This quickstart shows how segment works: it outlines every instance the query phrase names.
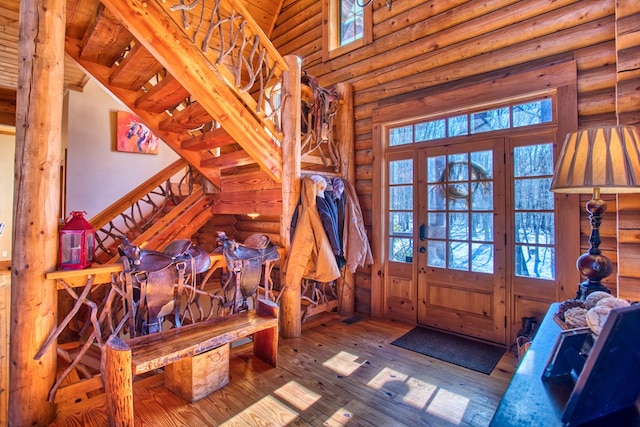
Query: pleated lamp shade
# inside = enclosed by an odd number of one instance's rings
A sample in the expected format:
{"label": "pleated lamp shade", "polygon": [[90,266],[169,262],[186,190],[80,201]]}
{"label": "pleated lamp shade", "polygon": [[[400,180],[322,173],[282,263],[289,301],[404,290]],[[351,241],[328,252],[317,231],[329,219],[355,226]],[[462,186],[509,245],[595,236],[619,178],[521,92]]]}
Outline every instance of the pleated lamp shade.
{"label": "pleated lamp shade", "polygon": [[562,193],[581,193],[588,194],[593,192],[594,188],[599,188],[601,193],[633,193],[640,192],[640,138],[637,128],[630,126],[607,126],[576,131],[568,134],[565,141],[555,168],[554,176],[551,185],[551,191]]}

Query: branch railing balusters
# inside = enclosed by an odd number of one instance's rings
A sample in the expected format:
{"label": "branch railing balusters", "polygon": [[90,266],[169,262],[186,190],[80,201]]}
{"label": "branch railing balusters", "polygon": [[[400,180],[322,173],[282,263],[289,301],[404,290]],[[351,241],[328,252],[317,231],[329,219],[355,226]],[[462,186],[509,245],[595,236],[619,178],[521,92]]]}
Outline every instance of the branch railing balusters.
{"label": "branch railing balusters", "polygon": [[[180,13],[177,23],[181,24],[184,31],[210,60],[212,66],[216,68],[225,81],[262,122],[276,140],[282,141],[281,131],[280,112],[283,103],[276,100],[278,90],[272,89],[281,87],[283,73],[287,68],[283,59],[273,47],[270,41],[242,5],[226,0],[195,0],[189,3],[182,0],[169,7],[167,11]],[[209,14],[206,7],[210,7]]]}

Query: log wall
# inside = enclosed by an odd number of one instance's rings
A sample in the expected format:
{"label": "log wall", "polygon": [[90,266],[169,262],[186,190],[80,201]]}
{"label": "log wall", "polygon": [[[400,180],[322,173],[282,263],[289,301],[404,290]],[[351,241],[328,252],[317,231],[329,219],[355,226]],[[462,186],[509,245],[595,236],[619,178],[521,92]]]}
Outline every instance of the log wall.
{"label": "log wall", "polygon": [[[514,72],[530,69],[532,65],[575,59],[578,67],[578,110],[580,127],[616,123],[616,6],[614,0],[491,0],[481,1],[445,0],[412,0],[392,1],[390,10],[385,0],[373,0],[369,7],[373,7],[373,43],[323,63],[322,38],[322,2],[315,0],[285,0],[271,38],[281,55],[296,55],[302,58],[302,70],[319,79],[320,85],[327,86],[342,82],[352,83],[354,91],[356,187],[370,236],[372,200],[373,157],[372,142],[372,110],[391,97],[400,97],[418,90],[445,90],[483,79],[487,75],[503,70]],[[356,311],[370,313],[370,272],[364,271],[356,276]],[[612,241],[607,242],[608,255],[616,259],[615,232]],[[606,217],[608,227],[615,219],[615,212]],[[585,227],[583,234],[588,236],[588,220]],[[628,43],[637,47],[637,40]]]}
{"label": "log wall", "polygon": [[[617,82],[616,99],[618,119],[619,124],[636,126],[640,125],[640,4],[636,1],[618,1],[616,5],[616,26]],[[618,291],[621,297],[640,301],[640,197],[630,194],[621,194],[618,198],[617,211],[619,224],[617,238],[619,256],[618,263]]]}

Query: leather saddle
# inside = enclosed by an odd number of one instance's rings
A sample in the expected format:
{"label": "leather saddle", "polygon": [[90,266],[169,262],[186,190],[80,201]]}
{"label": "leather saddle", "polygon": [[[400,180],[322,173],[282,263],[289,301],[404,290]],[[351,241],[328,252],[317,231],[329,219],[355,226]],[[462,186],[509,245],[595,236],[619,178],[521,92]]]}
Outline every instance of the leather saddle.
{"label": "leather saddle", "polygon": [[228,238],[224,232],[218,232],[217,242],[222,248],[228,270],[235,279],[234,306],[234,312],[247,308],[246,299],[255,295],[261,282],[263,272],[261,267],[265,264],[264,284],[265,294],[269,299],[269,277],[272,263],[279,259],[279,253],[276,246],[272,243],[267,235],[257,234],[250,235],[243,243],[239,243],[232,239]]}
{"label": "leather saddle", "polygon": [[194,245],[187,239],[175,240],[165,247],[162,251],[146,250],[132,244],[126,237],[122,242],[118,249],[123,265],[123,269],[126,298],[128,303],[129,319],[129,328],[131,336],[142,334],[148,334],[160,331],[162,322],[165,316],[173,313],[175,326],[180,327],[180,298],[187,279],[195,282],[195,275],[210,269],[210,257],[206,250]]}

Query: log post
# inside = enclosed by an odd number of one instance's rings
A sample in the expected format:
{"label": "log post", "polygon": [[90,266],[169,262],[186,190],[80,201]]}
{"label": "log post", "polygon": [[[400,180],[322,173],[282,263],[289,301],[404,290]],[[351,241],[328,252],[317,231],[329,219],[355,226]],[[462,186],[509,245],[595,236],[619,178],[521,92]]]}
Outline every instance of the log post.
{"label": "log post", "polygon": [[102,363],[102,374],[104,382],[108,418],[110,427],[120,426],[118,427],[134,426],[134,421],[133,395],[132,356],[129,346],[116,335],[112,335],[108,340],[103,350]]}
{"label": "log post", "polygon": [[[285,249],[285,256],[280,265],[285,267],[291,244],[291,220],[300,196],[301,162],[301,60],[295,56],[286,56],[285,60],[290,70],[283,74],[283,95],[284,102],[282,114],[282,124],[284,136],[282,146],[283,169],[282,190],[282,211],[280,231],[281,235],[281,243]],[[284,283],[284,288],[281,298],[281,317],[282,335],[289,338],[301,336],[301,308],[300,304],[301,292],[300,283],[286,283],[284,267],[281,271],[281,283]]]}
{"label": "log post", "polygon": [[[336,124],[336,136],[338,143],[341,164],[340,169],[344,180],[348,181],[355,187],[354,131],[353,116],[353,90],[351,84],[347,83],[338,83],[335,88],[339,96],[341,104],[338,112]],[[345,267],[343,267],[341,277],[337,280],[338,306],[337,310],[340,315],[352,315],[355,311],[355,274]]]}
{"label": "log post", "polygon": [[28,1],[22,0],[20,6],[18,60],[18,82],[16,116],[16,135],[12,259],[10,379],[8,425],[13,426],[46,426],[55,416],[55,405],[47,399],[56,377],[56,345],[51,345],[40,360],[34,360],[35,355],[56,325],[57,298],[55,281],[45,279],[45,273],[55,270],[57,261],[57,232],[60,204],[60,178],[63,98],[66,0],[46,0]]}

